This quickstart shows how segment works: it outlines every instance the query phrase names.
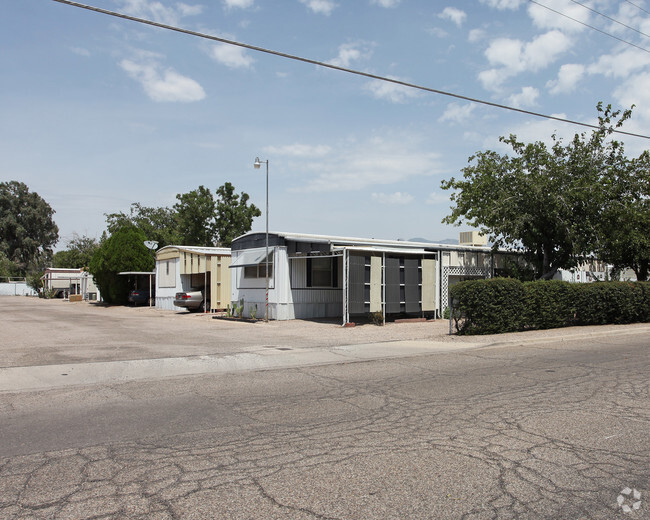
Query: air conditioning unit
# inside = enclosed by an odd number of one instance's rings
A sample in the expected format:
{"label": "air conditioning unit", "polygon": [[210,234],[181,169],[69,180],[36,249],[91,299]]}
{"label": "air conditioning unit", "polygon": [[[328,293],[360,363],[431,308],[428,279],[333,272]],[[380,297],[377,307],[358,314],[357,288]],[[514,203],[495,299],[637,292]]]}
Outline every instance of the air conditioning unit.
{"label": "air conditioning unit", "polygon": [[479,231],[469,231],[467,232],[460,232],[459,243],[460,245],[471,246],[487,246],[487,236],[482,235]]}

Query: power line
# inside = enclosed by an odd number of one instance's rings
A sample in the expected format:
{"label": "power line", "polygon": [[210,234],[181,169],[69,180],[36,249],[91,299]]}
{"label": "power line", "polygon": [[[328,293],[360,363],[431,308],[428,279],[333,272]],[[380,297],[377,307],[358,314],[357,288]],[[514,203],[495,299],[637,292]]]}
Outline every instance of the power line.
{"label": "power line", "polygon": [[[550,115],[530,111],[445,91],[410,83],[392,78],[373,74],[343,67],[324,62],[276,51],[240,42],[181,28],[96,7],[68,0],[52,0],[59,3],[139,23],[173,31],[251,50],[309,64],[340,71],[375,80],[391,83],[396,85],[451,97],[470,102],[508,110],[524,114],[547,119],[595,129],[599,129],[599,126]],[[638,134],[614,129],[613,132],[638,138],[650,139],[648,135]]]}
{"label": "power line", "polygon": [[634,31],[646,37],[650,37],[649,35],[637,29],[615,19],[603,13],[577,1],[578,0],[569,0],[572,2],[600,16],[605,18],[626,28]]}
{"label": "power line", "polygon": [[634,3],[629,0],[624,0],[628,3],[647,13],[650,14],[650,11],[647,10],[637,4]]}
{"label": "power line", "polygon": [[600,29],[596,27],[592,26],[545,5],[535,0],[529,0],[530,2],[564,17],[589,28],[594,30],[628,45],[632,46],[645,52],[650,53],[650,50],[618,37]]}

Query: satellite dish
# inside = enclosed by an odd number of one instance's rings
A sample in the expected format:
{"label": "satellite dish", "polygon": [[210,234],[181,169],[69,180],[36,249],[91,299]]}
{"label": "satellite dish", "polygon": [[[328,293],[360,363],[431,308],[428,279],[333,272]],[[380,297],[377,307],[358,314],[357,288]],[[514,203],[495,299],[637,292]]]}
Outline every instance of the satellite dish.
{"label": "satellite dish", "polygon": [[153,250],[157,249],[158,245],[158,242],[154,241],[144,241],[144,244],[148,249]]}

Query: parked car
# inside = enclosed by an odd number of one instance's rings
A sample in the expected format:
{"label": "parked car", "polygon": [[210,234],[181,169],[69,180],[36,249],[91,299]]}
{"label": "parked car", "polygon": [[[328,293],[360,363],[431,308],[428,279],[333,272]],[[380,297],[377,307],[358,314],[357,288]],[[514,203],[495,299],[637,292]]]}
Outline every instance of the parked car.
{"label": "parked car", "polygon": [[139,289],[141,290],[134,290],[130,291],[128,298],[129,303],[136,305],[140,304],[144,305],[148,305],[150,300],[150,293],[148,289],[146,290]]}
{"label": "parked car", "polygon": [[203,291],[199,290],[194,291],[189,291],[176,293],[174,301],[175,306],[186,308],[191,312],[204,312],[205,308]]}

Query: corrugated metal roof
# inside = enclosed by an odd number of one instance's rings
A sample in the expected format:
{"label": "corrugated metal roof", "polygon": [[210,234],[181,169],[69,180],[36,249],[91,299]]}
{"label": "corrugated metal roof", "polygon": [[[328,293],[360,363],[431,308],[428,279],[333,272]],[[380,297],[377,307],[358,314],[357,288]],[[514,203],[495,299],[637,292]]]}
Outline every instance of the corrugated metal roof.
{"label": "corrugated metal roof", "polygon": [[170,249],[174,248],[180,251],[193,253],[207,255],[218,255],[231,256],[231,248],[215,247],[185,246],[177,245],[168,245],[157,250],[156,253]]}
{"label": "corrugated metal roof", "polygon": [[[425,242],[414,242],[398,240],[392,240],[369,238],[349,237],[283,232],[269,232],[269,235],[275,235],[288,240],[308,242],[319,242],[328,243],[334,246],[376,246],[385,248],[390,247],[402,250],[409,249],[442,250],[483,252],[490,252],[492,249],[488,246],[474,246],[454,244],[441,244]],[[264,234],[264,232],[249,232],[241,237],[257,234]]]}

